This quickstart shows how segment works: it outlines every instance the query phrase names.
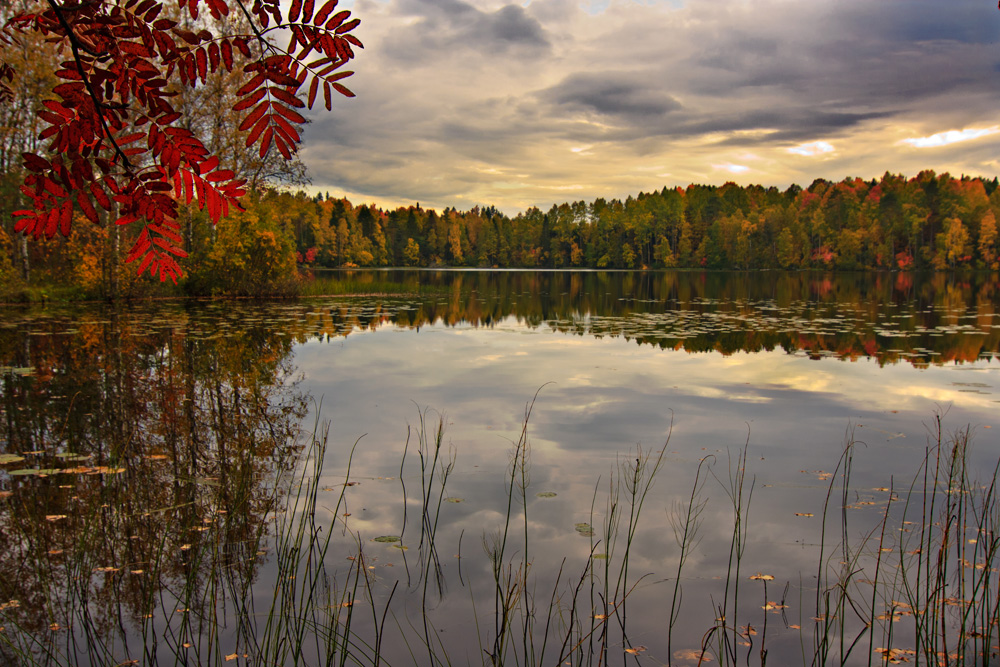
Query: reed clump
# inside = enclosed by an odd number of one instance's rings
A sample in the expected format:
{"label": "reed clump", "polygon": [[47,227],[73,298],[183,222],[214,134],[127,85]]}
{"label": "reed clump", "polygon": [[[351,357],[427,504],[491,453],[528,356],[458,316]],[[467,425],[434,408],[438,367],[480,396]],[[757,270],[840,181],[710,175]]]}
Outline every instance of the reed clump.
{"label": "reed clump", "polygon": [[[25,547],[25,573],[37,580],[32,589],[48,615],[40,625],[16,599],[0,603],[0,659],[12,665],[188,664],[305,665],[455,664],[600,666],[625,663],[754,665],[995,664],[1000,640],[1000,508],[997,485],[1000,463],[985,471],[971,467],[972,429],[947,433],[939,416],[932,422],[918,473],[904,483],[888,479],[883,504],[857,512],[858,492],[852,482],[861,444],[849,429],[835,470],[829,475],[814,538],[815,570],[785,581],[757,570],[772,566],[751,560],[756,479],[750,465],[751,440],[722,460],[709,455],[693,466],[690,486],[672,506],[657,508],[655,491],[671,435],[655,450],[637,446],[594,485],[586,522],[578,522],[576,532],[587,539],[586,557],[552,555],[539,531],[532,472],[531,420],[535,399],[526,405],[519,434],[510,444],[499,521],[482,529],[482,560],[445,538],[447,490],[455,472],[457,453],[447,440],[445,417],[422,409],[404,444],[397,482],[404,498],[398,534],[377,539],[397,545],[404,566],[386,571],[361,524],[351,524],[347,496],[357,442],[344,450],[341,481],[324,487],[330,429],[320,422],[278,461],[263,508],[250,480],[227,488],[227,505],[185,545],[164,531],[124,547],[113,564],[101,549],[77,549],[56,567]],[[99,506],[77,518],[79,543],[99,545],[112,534],[135,534],[152,516]],[[641,569],[642,518],[657,509],[667,510],[674,535],[665,573]],[[701,555],[708,510],[719,497],[726,537],[722,541],[723,570],[709,595],[691,558]],[[22,545],[42,541],[39,527],[10,520]],[[467,631],[449,635],[447,624],[465,595]],[[248,521],[241,509],[253,501],[268,520]],[[708,609],[713,618],[691,635],[692,620]],[[179,521],[184,507],[162,510]]]}

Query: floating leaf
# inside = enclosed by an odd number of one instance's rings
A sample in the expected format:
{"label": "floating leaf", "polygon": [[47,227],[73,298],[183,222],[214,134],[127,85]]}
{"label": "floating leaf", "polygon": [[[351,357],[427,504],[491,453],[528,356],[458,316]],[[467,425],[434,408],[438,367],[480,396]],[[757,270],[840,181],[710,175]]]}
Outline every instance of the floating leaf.
{"label": "floating leaf", "polygon": [[463,498],[453,497],[449,497],[444,499],[445,502],[454,503],[460,503],[464,501],[464,499]]}
{"label": "floating leaf", "polygon": [[601,559],[606,560],[607,558],[607,554],[605,553],[596,553],[591,556],[594,559]]}
{"label": "floating leaf", "polygon": [[812,513],[795,513],[795,516],[808,517],[812,517],[815,515]]}
{"label": "floating leaf", "polygon": [[404,545],[400,544],[393,544],[392,547],[395,548],[405,551],[406,550],[408,550],[408,547]]}
{"label": "floating leaf", "polygon": [[400,541],[400,537],[396,536],[388,535],[385,535],[374,538],[373,541],[383,543],[395,543]]}
{"label": "floating leaf", "polygon": [[675,651],[673,655],[674,659],[679,660],[687,661],[710,662],[713,658],[705,652],[694,649],[684,649]]}
{"label": "floating leaf", "polygon": [[24,460],[24,457],[18,455],[12,454],[0,454],[0,465],[2,465],[20,462]]}
{"label": "floating leaf", "polygon": [[629,648],[625,649],[625,652],[631,654],[635,655],[647,650],[646,646],[636,646],[638,647]]}
{"label": "floating leaf", "polygon": [[538,492],[535,497],[542,498],[552,498],[557,496],[557,493],[549,491],[542,492]]}
{"label": "floating leaf", "polygon": [[81,461],[90,459],[92,457],[90,455],[86,455],[73,453],[69,452],[65,452],[61,453],[57,453],[55,456],[58,458],[68,461]]}
{"label": "floating leaf", "polygon": [[755,580],[770,581],[775,578],[771,575],[767,575],[759,572],[749,577],[750,580]]}
{"label": "floating leaf", "polygon": [[68,518],[67,515],[46,515],[45,518],[46,521],[53,522]]}
{"label": "floating leaf", "polygon": [[8,474],[12,476],[47,475],[59,474],[63,470],[57,469],[20,469],[18,470],[10,471]]}
{"label": "floating leaf", "polygon": [[583,522],[575,524],[575,531],[584,536],[593,536],[594,532],[593,527],[588,523]]}

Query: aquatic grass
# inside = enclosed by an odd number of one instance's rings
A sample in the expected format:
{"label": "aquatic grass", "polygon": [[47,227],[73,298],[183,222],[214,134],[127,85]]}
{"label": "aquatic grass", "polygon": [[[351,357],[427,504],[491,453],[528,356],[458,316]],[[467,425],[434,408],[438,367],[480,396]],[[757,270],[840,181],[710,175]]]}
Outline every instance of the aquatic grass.
{"label": "aquatic grass", "polygon": [[[646,649],[632,630],[635,594],[643,590],[659,594],[667,654],[654,656],[660,663],[686,665],[708,658],[725,666],[787,664],[789,653],[772,653],[776,636],[791,637],[784,607],[792,585],[760,572],[751,558],[751,515],[757,481],[749,464],[750,438],[719,467],[714,455],[697,461],[689,493],[668,512],[676,546],[670,579],[655,581],[635,566],[645,512],[672,433],[672,424],[663,447],[620,456],[607,478],[594,484],[587,526],[590,547],[571,557],[558,557],[541,548],[532,515],[530,422],[538,394],[526,405],[519,435],[511,443],[504,482],[504,508],[495,530],[483,531],[488,582],[465,583],[476,637],[453,638],[436,615],[436,605],[448,597],[440,555],[448,516],[444,502],[456,459],[445,438],[445,418],[420,409],[418,426],[408,430],[398,477],[405,497],[400,541],[417,528],[406,521],[406,478],[420,473],[418,577],[386,581],[361,535],[343,515],[358,441],[344,449],[344,485],[324,502],[320,482],[328,453],[329,425],[318,421],[298,449],[291,447],[277,460],[266,503],[267,521],[247,521],[254,485],[238,478],[224,488],[185,483],[229,498],[211,518],[186,501],[152,514],[124,499],[122,507],[94,505],[89,514],[77,516],[79,549],[58,568],[28,549],[30,566],[50,603],[52,619],[70,619],[61,633],[40,632],[11,608],[0,607],[0,657],[26,665],[116,664],[136,658],[142,663],[224,665],[234,654],[242,665],[381,665],[402,651],[415,664],[563,665],[600,666],[633,662]],[[799,615],[816,620],[801,623],[802,665],[893,664],[904,659],[920,664],[974,665],[994,663],[1000,613],[1000,509],[996,465],[979,479],[970,463],[971,428],[946,435],[939,417],[931,428],[921,467],[908,487],[889,479],[882,505],[870,505],[852,480],[863,443],[848,428],[837,464],[824,487],[823,514],[816,526],[815,579],[799,585]],[[726,570],[714,596],[684,594],[690,558],[699,545],[710,476],[722,486],[728,519],[722,539]],[[705,626],[698,656],[675,657],[673,633],[707,607],[717,620]],[[46,524],[21,521],[25,542],[44,546]],[[114,542],[115,536],[152,532],[156,539]],[[273,586],[260,575],[265,566],[274,569]],[[341,568],[331,562],[346,554],[353,560]],[[112,478],[105,500],[121,491]],[[478,643],[479,653],[463,653],[469,642]],[[407,614],[407,599],[419,604],[419,611]],[[417,441],[417,456],[409,459],[411,437]],[[61,586],[69,586],[64,606],[59,602]],[[176,521],[178,533],[162,530]]]}

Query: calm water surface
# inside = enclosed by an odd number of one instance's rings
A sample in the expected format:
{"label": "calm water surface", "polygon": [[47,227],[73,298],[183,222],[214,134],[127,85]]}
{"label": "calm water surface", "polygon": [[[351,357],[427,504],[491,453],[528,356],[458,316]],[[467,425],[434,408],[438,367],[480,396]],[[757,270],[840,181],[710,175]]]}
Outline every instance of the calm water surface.
{"label": "calm water surface", "polygon": [[[373,626],[383,627],[381,651],[390,664],[487,663],[497,630],[497,588],[488,553],[510,525],[501,563],[514,620],[523,625],[525,599],[534,604],[539,644],[546,617],[587,626],[574,637],[597,652],[573,662],[597,662],[602,645],[612,663],[689,664],[727,599],[726,582],[740,582],[740,597],[727,607],[746,640],[766,622],[771,660],[810,662],[818,567],[822,509],[831,481],[836,485],[837,538],[845,502],[852,536],[863,537],[886,512],[890,491],[910,486],[941,419],[946,434],[972,426],[971,466],[988,478],[997,462],[1000,332],[998,278],[886,275],[442,271],[349,273],[350,281],[390,285],[388,296],[319,298],[294,302],[171,303],[112,312],[101,308],[4,309],[0,328],[0,541],[0,612],[19,639],[4,649],[76,664],[158,663],[252,661],[262,633],[247,631],[247,619],[263,626],[282,576],[272,509],[289,505],[288,484],[310,465],[307,433],[317,420],[328,423],[329,437],[317,487],[315,531],[333,536],[325,554],[330,596],[322,606],[353,610],[358,655],[372,655]],[[636,458],[664,451],[622,571],[630,511],[626,478]],[[685,510],[702,460],[697,497],[698,531],[683,568],[672,642],[666,640],[680,554],[677,516]],[[745,450],[745,545],[737,574],[729,557],[735,521],[729,496]],[[526,451],[508,504],[512,459],[530,405]],[[420,463],[421,437],[430,458],[438,421],[444,426],[435,478]],[[847,489],[837,467],[846,440],[857,441]],[[545,662],[559,659],[565,633],[552,629]],[[868,664],[868,642],[851,659]],[[766,591],[754,572],[773,575]]]}

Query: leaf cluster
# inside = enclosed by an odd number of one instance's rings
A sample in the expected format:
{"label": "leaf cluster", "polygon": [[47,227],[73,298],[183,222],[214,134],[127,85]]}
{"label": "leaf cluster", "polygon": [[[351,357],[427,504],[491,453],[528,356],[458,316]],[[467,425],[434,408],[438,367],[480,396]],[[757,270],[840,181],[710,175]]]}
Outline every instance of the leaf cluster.
{"label": "leaf cluster", "polygon": [[[0,31],[4,45],[37,34],[70,56],[58,65],[50,96],[37,111],[44,149],[23,152],[25,176],[20,190],[30,205],[15,212],[15,231],[38,238],[70,235],[76,210],[92,223],[141,226],[125,261],[137,263],[139,275],[145,272],[175,281],[183,273],[177,259],[185,257],[177,206],[195,202],[214,223],[240,207],[239,200],[245,193],[245,181],[210,151],[175,103],[177,88],[198,88],[217,72],[238,73],[243,82],[232,110],[245,113],[239,127],[247,134],[246,143],[264,157],[273,149],[290,161],[302,137],[296,126],[306,121],[299,110],[313,105],[322,87],[326,108],[332,108],[332,93],[354,95],[340,82],[353,73],[342,69],[363,44],[350,32],[360,23],[346,11],[334,13],[338,0],[328,0],[317,9],[313,0],[295,0],[286,12],[276,0],[177,0],[177,7],[191,17],[169,18],[162,0],[96,0],[79,3],[49,0],[44,5],[12,15]],[[11,98],[16,66],[0,61],[0,97]],[[216,22],[197,22],[204,8]],[[237,11],[246,21],[223,21]],[[247,28],[225,34],[224,26]],[[307,102],[298,96],[308,86]]]}

